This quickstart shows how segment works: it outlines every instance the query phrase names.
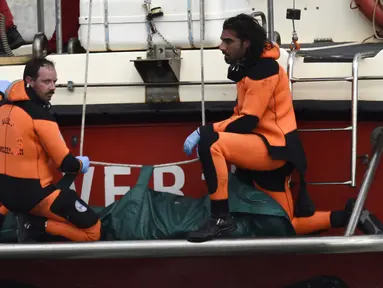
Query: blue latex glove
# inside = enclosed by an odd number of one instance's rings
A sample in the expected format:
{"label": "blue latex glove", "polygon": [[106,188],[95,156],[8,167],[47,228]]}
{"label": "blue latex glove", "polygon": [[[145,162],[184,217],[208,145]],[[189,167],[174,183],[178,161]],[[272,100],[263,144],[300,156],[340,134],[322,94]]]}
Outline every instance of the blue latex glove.
{"label": "blue latex glove", "polygon": [[7,80],[0,80],[0,93],[3,95],[0,95],[0,102],[2,102],[4,100],[5,92],[7,89],[11,84],[11,82]]}
{"label": "blue latex glove", "polygon": [[188,136],[184,143],[184,151],[189,157],[192,153],[192,151],[197,144],[198,144],[200,140],[200,136],[199,129],[198,127],[193,133]]}
{"label": "blue latex glove", "polygon": [[2,92],[4,94],[7,89],[11,84],[11,82],[7,80],[0,80],[0,92]]}
{"label": "blue latex glove", "polygon": [[81,173],[85,174],[88,171],[90,164],[89,158],[86,156],[77,156],[76,158],[82,162],[82,166]]}

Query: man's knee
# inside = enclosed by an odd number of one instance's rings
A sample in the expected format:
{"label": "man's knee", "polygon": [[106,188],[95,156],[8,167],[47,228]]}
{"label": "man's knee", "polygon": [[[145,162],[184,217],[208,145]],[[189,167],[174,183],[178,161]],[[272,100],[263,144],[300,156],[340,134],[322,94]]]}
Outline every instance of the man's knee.
{"label": "man's knee", "polygon": [[100,240],[101,236],[101,222],[99,219],[96,224],[89,228],[82,230],[85,232],[87,236],[87,241],[96,241]]}
{"label": "man's knee", "polygon": [[51,212],[65,219],[77,227],[83,230],[87,230],[91,231],[98,226],[99,218],[95,212],[76,194],[76,192],[70,189],[66,189],[61,191],[50,207]]}

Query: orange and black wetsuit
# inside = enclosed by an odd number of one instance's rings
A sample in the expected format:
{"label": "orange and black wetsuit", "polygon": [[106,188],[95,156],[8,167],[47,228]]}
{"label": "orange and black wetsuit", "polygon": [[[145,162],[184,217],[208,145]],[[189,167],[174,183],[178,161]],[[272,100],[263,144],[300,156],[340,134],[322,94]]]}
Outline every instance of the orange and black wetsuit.
{"label": "orange and black wetsuit", "polygon": [[[272,197],[281,204],[288,214],[295,229],[299,235],[330,228],[330,212],[316,212],[306,190],[306,185],[304,177],[306,170],[306,160],[304,151],[298,135],[292,97],[286,72],[276,61],[280,54],[279,48],[276,44],[265,49],[263,55],[253,64],[246,68],[244,75],[237,80],[237,102],[234,108],[234,113],[230,118],[220,122],[200,127],[200,139],[198,150],[208,188],[212,202],[212,212],[223,215],[229,211],[219,211],[219,209],[227,209],[228,189],[228,177],[227,162],[234,164],[241,171],[249,171],[257,187]],[[301,176],[299,196],[294,212],[292,196],[287,180],[295,167]]]}
{"label": "orange and black wetsuit", "polygon": [[73,241],[94,241],[99,240],[101,223],[97,215],[77,195],[75,191],[68,189],[58,190],[53,183],[53,176],[52,169],[58,168],[65,173],[78,173],[82,167],[82,162],[72,156],[62,137],[57,124],[54,118],[32,88],[26,88],[24,81],[16,81],[6,90],[7,102],[0,107],[0,201],[9,211],[28,213],[35,215],[44,220],[43,225],[46,233],[57,236],[62,236]]}

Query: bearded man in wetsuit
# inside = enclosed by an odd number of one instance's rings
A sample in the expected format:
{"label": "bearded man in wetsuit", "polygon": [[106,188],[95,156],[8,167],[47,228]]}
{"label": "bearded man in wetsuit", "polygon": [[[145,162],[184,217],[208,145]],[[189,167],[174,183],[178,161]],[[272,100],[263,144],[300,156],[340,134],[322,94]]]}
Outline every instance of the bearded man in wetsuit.
{"label": "bearded man in wetsuit", "polygon": [[[331,228],[346,227],[354,202],[349,202],[344,210],[334,211],[316,211],[307,191],[305,182],[306,158],[298,133],[293,103],[286,71],[276,61],[281,54],[278,45],[269,41],[262,26],[251,15],[241,14],[224,21],[220,49],[225,56],[225,60],[229,65],[227,77],[237,83],[237,99],[233,115],[224,121],[202,126],[189,135],[184,144],[184,150],[187,155],[191,155],[193,149],[198,145],[198,152],[211,201],[211,219],[198,230],[189,233],[188,240],[194,242],[202,242],[236,230],[235,220],[230,215],[228,199],[228,178],[227,161],[237,167],[237,177],[265,192],[277,201],[286,211],[297,234],[307,234]],[[294,168],[300,175],[300,184],[297,201],[294,206],[288,180]],[[383,231],[379,221],[380,228],[375,229]],[[368,221],[374,226],[373,221]]]}
{"label": "bearded man in wetsuit", "polygon": [[[0,201],[3,205],[0,209],[0,213],[4,215],[8,211],[35,215],[24,226],[25,239],[34,239],[46,234],[56,236],[60,236],[73,241],[96,241],[100,239],[101,223],[96,213],[71,189],[58,189],[53,183],[53,170],[58,168],[65,173],[86,173],[89,167],[89,157],[72,156],[62,137],[58,125],[49,110],[51,106],[50,101],[54,95],[57,76],[54,63],[46,59],[34,59],[26,63],[23,80],[12,82],[7,88],[4,94],[6,102],[0,106]],[[2,82],[3,88],[6,83]]]}

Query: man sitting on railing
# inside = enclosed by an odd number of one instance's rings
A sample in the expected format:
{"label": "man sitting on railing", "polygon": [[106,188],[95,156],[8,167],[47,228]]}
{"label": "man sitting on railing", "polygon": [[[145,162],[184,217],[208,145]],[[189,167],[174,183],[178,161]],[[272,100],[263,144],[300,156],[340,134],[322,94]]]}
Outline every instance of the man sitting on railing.
{"label": "man sitting on railing", "polygon": [[[255,182],[257,187],[275,199],[286,211],[297,234],[306,234],[331,228],[345,227],[350,215],[351,201],[345,210],[337,211],[316,211],[306,189],[305,177],[306,167],[306,157],[298,134],[289,81],[286,73],[276,60],[281,56],[278,45],[267,40],[266,32],[252,16],[242,14],[224,21],[220,48],[225,56],[225,61],[230,65],[227,77],[237,83],[237,101],[233,116],[226,120],[200,127],[187,138],[184,144],[184,150],[189,156],[198,144],[198,152],[211,200],[211,219],[199,230],[190,232],[188,241],[199,242],[209,240],[224,233],[236,230],[235,220],[230,216],[228,201],[228,179],[227,162],[237,166],[239,176],[244,175],[246,171],[250,171],[250,183]],[[300,173],[300,187],[297,201],[293,210],[293,202],[287,179],[295,168]]]}
{"label": "man sitting on railing", "polygon": [[86,173],[89,167],[89,157],[73,157],[65,143],[55,120],[49,111],[50,101],[55,91],[55,84],[57,80],[56,70],[53,63],[46,59],[33,59],[25,65],[23,81],[18,81],[10,84],[5,93],[6,103],[0,106],[0,202],[8,209],[14,212],[29,213],[39,217],[32,217],[24,226],[22,233],[27,238],[35,239],[45,234],[60,236],[73,241],[96,241],[100,239],[101,223],[97,215],[72,189],[58,189],[52,184],[53,174],[51,164],[54,163],[63,173]]}

